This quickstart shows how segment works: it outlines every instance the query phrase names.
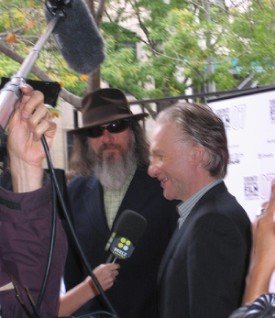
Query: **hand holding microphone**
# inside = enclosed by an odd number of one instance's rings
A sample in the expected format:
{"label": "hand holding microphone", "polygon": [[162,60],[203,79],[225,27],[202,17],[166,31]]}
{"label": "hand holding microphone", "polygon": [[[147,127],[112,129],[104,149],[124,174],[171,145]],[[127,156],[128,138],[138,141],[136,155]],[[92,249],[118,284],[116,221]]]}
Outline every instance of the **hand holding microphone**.
{"label": "hand holding microphone", "polygon": [[45,155],[41,143],[42,134],[44,134],[50,146],[51,145],[56,131],[56,124],[51,119],[48,110],[44,104],[44,95],[38,91],[34,91],[31,87],[26,85],[21,87],[22,96],[21,101],[17,103],[15,111],[9,122],[7,129],[8,133],[8,140],[7,145],[10,161],[14,191],[21,192],[33,191],[41,187],[43,174],[43,162]]}
{"label": "hand holding microphone", "polygon": [[[116,278],[119,274],[119,271],[120,265],[115,263],[110,263],[108,264],[102,264],[95,268],[93,271],[95,275],[103,289],[105,291],[112,287]],[[98,293],[92,282],[91,278],[89,277],[90,284],[95,294],[99,294]]]}

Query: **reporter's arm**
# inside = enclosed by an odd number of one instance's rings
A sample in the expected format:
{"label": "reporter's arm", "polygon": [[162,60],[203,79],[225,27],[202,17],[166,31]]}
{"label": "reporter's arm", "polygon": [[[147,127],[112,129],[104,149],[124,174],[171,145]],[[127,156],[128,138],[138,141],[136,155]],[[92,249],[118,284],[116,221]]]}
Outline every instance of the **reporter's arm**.
{"label": "reporter's arm", "polygon": [[265,210],[265,214],[255,223],[253,234],[253,247],[251,257],[249,272],[247,278],[245,291],[243,301],[244,304],[249,304],[262,294],[267,293],[273,271],[275,270],[275,223],[274,219],[275,215],[275,183],[273,182],[272,186],[271,197]]}
{"label": "reporter's arm", "polygon": [[[11,172],[14,192],[0,188],[0,222],[1,226],[0,245],[0,289],[0,302],[3,316],[17,318],[26,317],[23,308],[16,297],[14,286],[16,285],[26,306],[31,310],[25,287],[29,290],[35,302],[37,301],[43,279],[48,257],[52,212],[52,199],[51,186],[49,182],[42,187],[43,172],[42,163],[45,157],[40,138],[43,133],[50,145],[52,142],[56,127],[50,120],[49,115],[43,101],[43,94],[34,91],[29,87],[22,87],[22,100],[16,105],[14,114],[10,120],[7,130],[8,134],[8,143],[9,165]],[[66,257],[66,241],[60,220],[57,220],[56,241],[52,262],[52,266],[50,275],[40,311],[41,315],[47,317],[52,317],[56,315],[59,296],[59,282],[63,271],[64,261]]]}
{"label": "reporter's arm", "polygon": [[[68,291],[65,295],[61,296],[60,300],[58,316],[61,317],[69,316],[77,310],[88,301],[96,296],[98,293],[90,277],[87,277],[84,281]],[[93,272],[102,287],[104,291],[112,287],[115,279],[118,274],[119,264],[105,264],[97,267]]]}
{"label": "reporter's arm", "polygon": [[273,270],[268,270],[266,264],[265,264],[261,262],[261,263],[251,265],[247,278],[246,285],[246,287],[243,299],[243,305],[247,305],[251,303],[258,297],[263,294],[268,293],[269,285]]}

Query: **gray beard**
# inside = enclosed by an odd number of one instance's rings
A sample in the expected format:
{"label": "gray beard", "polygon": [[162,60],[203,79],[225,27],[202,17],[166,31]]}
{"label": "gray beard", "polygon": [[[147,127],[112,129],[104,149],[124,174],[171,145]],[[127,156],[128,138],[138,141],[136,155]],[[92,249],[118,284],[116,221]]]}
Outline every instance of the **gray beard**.
{"label": "gray beard", "polygon": [[99,180],[103,186],[111,190],[117,190],[121,189],[129,175],[133,172],[137,164],[137,160],[135,157],[133,146],[133,142],[132,142],[129,150],[126,154],[122,154],[121,159],[114,161],[112,154],[108,157],[104,158],[100,158],[96,157],[94,168],[94,173]]}

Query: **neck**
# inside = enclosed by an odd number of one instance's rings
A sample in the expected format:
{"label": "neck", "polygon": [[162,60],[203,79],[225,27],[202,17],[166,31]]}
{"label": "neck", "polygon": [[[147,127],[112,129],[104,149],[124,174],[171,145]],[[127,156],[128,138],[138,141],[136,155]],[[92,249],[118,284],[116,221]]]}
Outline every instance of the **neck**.
{"label": "neck", "polygon": [[188,199],[200,190],[211,183],[218,179],[218,178],[210,176],[207,172],[207,176],[206,174],[203,176],[199,177],[199,176],[191,183],[187,193],[185,195],[183,201],[185,201]]}

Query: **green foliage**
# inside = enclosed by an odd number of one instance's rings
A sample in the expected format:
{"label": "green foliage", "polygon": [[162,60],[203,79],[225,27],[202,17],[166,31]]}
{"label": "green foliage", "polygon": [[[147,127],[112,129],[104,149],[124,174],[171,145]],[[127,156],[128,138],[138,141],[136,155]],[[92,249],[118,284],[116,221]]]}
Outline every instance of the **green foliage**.
{"label": "green foliage", "polygon": [[[255,78],[262,84],[271,84],[275,82],[275,76],[274,72],[275,64],[275,26],[274,3],[272,7],[272,2],[267,0],[262,0],[260,5],[258,1],[252,1],[251,6],[249,6],[245,12],[234,12],[235,18],[232,24],[232,34],[228,35],[230,42],[231,56],[238,60],[238,62],[241,67],[240,73],[244,75],[247,74],[254,74]],[[239,37],[234,36],[238,33]]]}
{"label": "green foliage", "polygon": [[141,38],[137,37],[135,33],[125,28],[114,22],[108,22],[110,23],[103,22],[101,25],[102,33],[103,31],[106,36],[106,37],[110,37],[110,36],[116,39],[116,42],[121,44],[126,43],[137,43],[140,39]]}
{"label": "green foliage", "polygon": [[[275,38],[274,33],[274,8],[270,1],[252,1],[251,5],[243,8],[235,6],[228,7],[214,4],[213,1],[192,1],[160,1],[136,0],[130,11],[135,13],[142,31],[138,33],[145,43],[143,49],[146,58],[138,61],[132,56],[128,60],[124,55],[119,42],[120,38],[111,38],[112,42],[116,43],[108,53],[108,63],[103,64],[103,77],[108,74],[106,78],[111,85],[119,84],[122,89],[133,93],[138,90],[131,86],[140,85],[138,92],[145,97],[160,97],[171,95],[183,94],[190,85],[196,91],[203,91],[206,83],[214,81],[218,90],[234,89],[239,83],[249,75],[254,74],[254,79],[260,84],[270,84],[274,83]],[[129,11],[119,7],[119,3],[116,3],[122,21],[126,20]],[[239,65],[237,73],[232,62],[237,59]],[[210,61],[213,65],[213,71],[209,67]],[[130,5],[130,1],[125,1],[122,6],[126,4]],[[121,58],[118,65],[117,57]],[[111,1],[113,7],[115,1]],[[132,20],[134,14],[130,14]]]}
{"label": "green foliage", "polygon": [[19,64],[12,61],[7,57],[3,54],[0,53],[0,77],[9,77],[13,75],[16,72],[20,65]]}

